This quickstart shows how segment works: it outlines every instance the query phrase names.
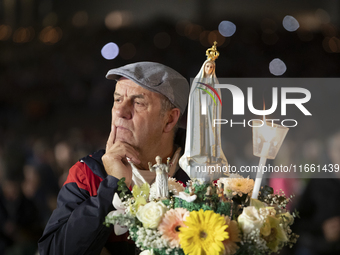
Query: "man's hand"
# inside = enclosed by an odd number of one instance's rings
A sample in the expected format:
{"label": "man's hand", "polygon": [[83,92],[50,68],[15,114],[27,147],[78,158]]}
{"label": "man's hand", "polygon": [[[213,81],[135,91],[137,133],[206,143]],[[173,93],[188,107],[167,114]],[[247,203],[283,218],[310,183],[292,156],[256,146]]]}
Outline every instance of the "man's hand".
{"label": "man's hand", "polygon": [[103,164],[107,174],[115,177],[118,179],[125,177],[125,182],[128,187],[132,184],[132,171],[131,166],[127,161],[126,157],[130,158],[133,163],[139,164],[141,162],[138,158],[138,152],[130,145],[124,142],[118,141],[115,142],[116,127],[113,125],[107,142],[106,149],[106,153],[102,157]]}
{"label": "man's hand", "polygon": [[337,217],[330,218],[323,222],[322,226],[324,234],[325,239],[329,242],[333,242],[338,241],[340,240],[340,216],[335,216]]}

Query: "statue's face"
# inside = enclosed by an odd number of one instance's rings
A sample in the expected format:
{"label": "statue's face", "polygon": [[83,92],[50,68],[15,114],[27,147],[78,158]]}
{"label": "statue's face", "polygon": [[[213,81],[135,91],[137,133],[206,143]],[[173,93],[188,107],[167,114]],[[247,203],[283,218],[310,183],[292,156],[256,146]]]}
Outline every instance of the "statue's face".
{"label": "statue's face", "polygon": [[162,162],[162,158],[158,156],[156,158],[156,162],[159,164],[163,163]]}
{"label": "statue's face", "polygon": [[206,75],[208,75],[212,74],[212,73],[214,69],[214,64],[210,62],[207,62],[204,69]]}

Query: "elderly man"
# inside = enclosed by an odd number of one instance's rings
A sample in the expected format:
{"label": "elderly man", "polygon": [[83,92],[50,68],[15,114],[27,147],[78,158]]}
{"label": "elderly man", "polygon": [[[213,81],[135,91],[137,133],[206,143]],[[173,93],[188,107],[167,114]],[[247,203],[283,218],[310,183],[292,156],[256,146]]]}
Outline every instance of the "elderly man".
{"label": "elderly man", "polygon": [[[153,162],[157,155],[164,159],[173,156],[176,150],[174,142],[178,119],[186,108],[189,90],[189,86],[185,78],[171,68],[157,63],[147,62],[139,62],[110,70],[107,75],[108,79],[118,80],[114,94],[114,104],[112,110],[112,116],[111,131],[107,143],[106,148],[82,159],[71,168],[67,179],[58,196],[58,207],[53,213],[39,242],[39,251],[41,255],[52,254],[135,254],[135,244],[126,242],[126,236],[115,236],[112,229],[103,225],[105,216],[113,209],[112,200],[117,188],[117,183],[123,176],[128,187],[132,185],[132,170],[127,158],[140,170],[141,175],[151,182],[153,178],[148,170],[148,161]],[[173,172],[169,171],[171,175],[185,183],[189,179],[183,170],[177,168]]]}

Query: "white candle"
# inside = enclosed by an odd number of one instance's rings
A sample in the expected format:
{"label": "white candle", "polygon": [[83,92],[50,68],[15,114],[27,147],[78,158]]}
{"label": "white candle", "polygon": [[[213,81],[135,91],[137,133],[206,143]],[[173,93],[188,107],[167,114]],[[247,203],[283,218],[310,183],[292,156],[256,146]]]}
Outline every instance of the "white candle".
{"label": "white candle", "polygon": [[258,197],[258,195],[261,185],[263,173],[262,170],[262,166],[265,165],[266,161],[266,157],[261,157],[260,160],[257,175],[256,173],[256,177],[253,190],[252,197],[253,199],[257,199]]}
{"label": "white candle", "polygon": [[267,157],[269,152],[270,146],[270,142],[264,142],[262,147],[260,161],[259,160],[258,170],[255,181],[253,190],[252,197],[253,199],[257,199],[258,198],[258,194],[261,186],[263,174],[262,169],[263,166],[265,165]]}
{"label": "white candle", "polygon": [[260,153],[261,157],[266,157],[267,159],[269,151],[270,147],[270,142],[264,142],[262,147],[261,154]]}

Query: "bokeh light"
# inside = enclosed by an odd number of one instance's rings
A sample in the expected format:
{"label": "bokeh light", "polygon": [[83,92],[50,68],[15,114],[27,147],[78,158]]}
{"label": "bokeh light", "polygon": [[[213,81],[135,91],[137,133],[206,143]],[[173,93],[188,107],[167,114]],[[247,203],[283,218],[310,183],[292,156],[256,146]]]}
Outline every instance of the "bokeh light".
{"label": "bokeh light", "polygon": [[206,31],[201,32],[201,33],[199,37],[200,43],[205,47],[209,47],[211,46],[208,41],[208,36],[210,32],[211,31],[204,30]]}
{"label": "bokeh light", "polygon": [[331,53],[332,52],[329,46],[330,37],[329,39],[329,37],[325,37],[323,40],[322,44],[325,51]]}
{"label": "bokeh light", "polygon": [[117,29],[121,27],[123,23],[123,17],[121,12],[117,11],[116,11],[108,14],[105,19],[105,25],[110,29]]}
{"label": "bokeh light", "polygon": [[[207,40],[208,40],[207,36],[210,31],[204,31],[204,29],[201,25],[195,24],[189,21],[185,20],[181,20],[176,23],[176,31],[178,35],[184,36],[192,40],[199,41],[204,45],[206,45],[208,44]],[[202,40],[203,37],[206,41],[207,42],[202,42],[203,38]],[[204,36],[201,35],[203,34]]]}
{"label": "bokeh light", "polygon": [[329,53],[339,53],[340,51],[340,40],[336,37],[327,37],[323,40],[322,44],[325,51]]}
{"label": "bokeh light", "polygon": [[88,13],[85,11],[79,11],[75,13],[72,19],[72,24],[76,27],[81,27],[85,26],[88,22]]}
{"label": "bokeh light", "polygon": [[229,21],[223,21],[219,24],[218,29],[219,32],[222,36],[227,37],[231,37],[236,31],[236,25],[233,23]]}
{"label": "bokeh light", "polygon": [[156,47],[160,49],[164,49],[168,47],[170,45],[171,41],[170,35],[168,33],[164,32],[160,32],[155,35],[153,40]]}
{"label": "bokeh light", "polygon": [[219,32],[220,31],[214,30],[215,31],[211,31],[208,35],[208,42],[211,47],[214,43],[216,41],[218,46],[221,47],[225,41],[225,37],[222,36]]}
{"label": "bokeh light", "polygon": [[39,38],[43,43],[51,45],[56,43],[61,40],[62,36],[62,31],[59,27],[55,27],[49,26],[47,27],[46,27],[40,32],[39,37]]}
{"label": "bokeh light", "polygon": [[287,69],[285,64],[281,59],[277,58],[276,58],[272,60],[269,65],[269,69],[270,73],[271,73],[276,76],[279,76],[285,73]]}
{"label": "bokeh light", "polygon": [[332,24],[324,24],[322,27],[322,34],[326,37],[332,37],[337,35],[338,33],[338,29]]}
{"label": "bokeh light", "polygon": [[132,20],[132,16],[130,12],[126,11],[112,11],[114,12],[110,12],[105,18],[105,24],[108,29],[112,30],[116,30],[124,26],[127,26],[131,24]]}
{"label": "bokeh light", "polygon": [[12,33],[12,30],[10,26],[6,25],[0,25],[0,40],[3,41],[8,40],[10,37]]}
{"label": "bokeh light", "polygon": [[204,28],[196,24],[194,24],[190,23],[186,25],[185,30],[185,36],[192,40],[198,40],[200,35]]}
{"label": "bokeh light", "polygon": [[176,31],[179,35],[184,36],[186,35],[186,27],[189,23],[190,25],[190,22],[186,20],[181,20],[177,22],[176,25]]}
{"label": "bokeh light", "polygon": [[319,9],[316,10],[315,15],[320,21],[321,23],[326,24],[330,22],[331,21],[330,19],[330,15],[324,10],[319,8]]}
{"label": "bokeh light", "polygon": [[331,37],[333,38],[330,38],[329,42],[329,46],[332,52],[338,52],[339,48],[338,50],[338,42],[337,44],[338,39],[335,37]]}
{"label": "bokeh light", "polygon": [[218,48],[219,47],[223,47],[227,45],[230,41],[230,39],[228,38],[223,37],[219,32],[218,30],[210,31],[207,30],[202,32],[201,33],[199,37],[200,42],[204,47],[208,47],[210,48],[214,43],[216,40]]}
{"label": "bokeh light", "polygon": [[289,15],[288,15],[284,17],[283,22],[282,21],[283,26],[287,31],[292,32],[296,31],[299,27],[300,26],[298,21],[293,17]]}
{"label": "bokeh light", "polygon": [[25,43],[31,41],[34,37],[35,33],[33,28],[31,27],[26,28],[24,27],[20,27],[14,32],[13,37],[13,42],[18,43]]}
{"label": "bokeh light", "polygon": [[119,53],[119,49],[118,45],[112,42],[110,42],[103,46],[102,50],[101,48],[101,53],[104,58],[108,60],[111,60],[117,57]]}

